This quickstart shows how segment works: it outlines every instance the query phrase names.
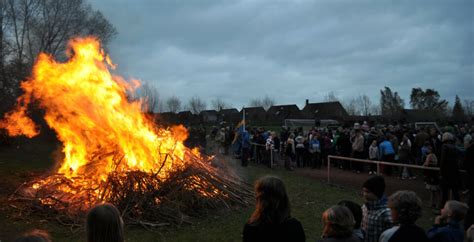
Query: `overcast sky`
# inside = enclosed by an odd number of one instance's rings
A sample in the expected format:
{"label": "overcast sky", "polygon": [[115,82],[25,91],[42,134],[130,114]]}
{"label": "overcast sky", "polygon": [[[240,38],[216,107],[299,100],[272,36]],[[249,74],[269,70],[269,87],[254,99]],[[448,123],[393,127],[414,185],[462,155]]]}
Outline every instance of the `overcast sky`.
{"label": "overcast sky", "polygon": [[165,98],[174,95],[185,101],[196,95],[207,101],[219,97],[239,108],[248,104],[251,99],[266,95],[274,98],[278,104],[296,104],[303,108],[305,99],[315,102],[322,101],[328,92],[335,92],[343,101],[365,93],[375,102],[379,101],[380,91],[385,85],[400,93],[408,106],[411,87],[434,88],[452,104],[457,93],[462,99],[474,97],[474,1],[467,0],[425,1],[370,1],[308,0],[289,1],[267,0],[219,1],[207,0],[169,1],[91,0],[93,8],[100,10],[117,29],[118,34],[109,44],[110,54],[114,63],[118,64],[117,71],[126,78],[131,77],[154,84]]}

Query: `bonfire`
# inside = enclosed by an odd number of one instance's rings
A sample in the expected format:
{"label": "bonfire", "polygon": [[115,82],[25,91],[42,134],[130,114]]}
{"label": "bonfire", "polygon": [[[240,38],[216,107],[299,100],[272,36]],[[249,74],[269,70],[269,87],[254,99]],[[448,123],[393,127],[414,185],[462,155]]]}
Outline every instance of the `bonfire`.
{"label": "bonfire", "polygon": [[24,94],[18,98],[17,105],[14,110],[6,114],[0,125],[11,136],[23,135],[32,138],[39,134],[39,128],[28,116],[28,108],[34,101],[45,113],[44,118],[49,126],[56,132],[58,140],[62,143],[64,158],[53,173],[36,178],[22,185],[12,197],[12,201],[27,201],[28,207],[44,215],[53,216],[64,224],[82,224],[84,215],[90,207],[98,203],[109,202],[117,206],[127,224],[137,224],[150,227],[188,222],[190,217],[202,215],[211,209],[247,206],[252,196],[248,186],[228,170],[211,165],[213,158],[201,155],[197,149],[190,149],[184,146],[183,142],[187,137],[187,130],[182,126],[160,127],[142,113],[143,100],[129,101],[128,95],[140,85],[138,81],[128,81],[110,72],[115,68],[110,59],[102,50],[98,41],[92,37],[72,39],[69,43],[68,54],[69,60],[63,63],[55,61],[52,57],[44,53],[39,55],[33,69],[32,76],[20,84]]}

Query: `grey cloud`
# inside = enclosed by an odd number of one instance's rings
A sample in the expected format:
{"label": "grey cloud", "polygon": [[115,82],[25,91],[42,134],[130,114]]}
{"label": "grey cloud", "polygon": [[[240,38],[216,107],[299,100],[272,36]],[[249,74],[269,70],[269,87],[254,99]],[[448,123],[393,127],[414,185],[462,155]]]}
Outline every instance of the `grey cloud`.
{"label": "grey cloud", "polygon": [[378,102],[379,90],[388,85],[407,100],[411,87],[435,88],[451,103],[457,93],[463,98],[470,98],[474,89],[474,52],[472,43],[474,39],[473,1],[264,1],[127,1],[97,0],[92,2],[93,6],[101,11],[117,27],[119,34],[110,44],[111,57],[118,65],[118,71],[127,77],[134,77],[155,83],[164,95],[176,95],[184,99],[197,95],[210,100],[218,96],[237,107],[247,104],[249,100],[259,95],[273,95],[278,103],[295,103],[301,105],[307,97],[312,101],[322,100],[325,93],[335,90],[343,99],[364,93],[370,96],[374,102]]}

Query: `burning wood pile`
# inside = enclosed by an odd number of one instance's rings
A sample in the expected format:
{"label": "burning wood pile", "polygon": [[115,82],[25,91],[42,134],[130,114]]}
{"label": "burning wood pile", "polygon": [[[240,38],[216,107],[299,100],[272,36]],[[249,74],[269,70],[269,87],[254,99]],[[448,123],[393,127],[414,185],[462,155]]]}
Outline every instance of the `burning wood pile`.
{"label": "burning wood pile", "polygon": [[93,38],[79,38],[70,41],[70,61],[63,63],[56,62],[52,57],[45,54],[40,55],[33,69],[33,76],[22,83],[23,95],[18,99],[16,109],[6,115],[0,123],[0,128],[6,129],[10,135],[24,135],[30,138],[36,136],[39,132],[35,124],[27,115],[27,107],[34,101],[45,111],[45,119],[48,125],[56,131],[58,139],[62,142],[64,158],[60,163],[58,168],[53,174],[32,180],[18,189],[11,199],[31,202],[27,208],[37,210],[43,215],[53,217],[65,224],[82,224],[84,214],[92,206],[101,202],[111,202],[119,208],[126,223],[151,227],[188,222],[190,217],[200,216],[210,209],[247,206],[253,195],[246,184],[228,170],[211,166],[211,158],[201,156],[198,151],[186,148],[182,143],[187,137],[187,130],[183,127],[159,128],[141,112],[142,101],[128,101],[127,93],[134,91],[140,83],[135,81],[130,84],[118,76],[112,75],[109,69],[115,68],[108,57],[102,52],[98,41]]}

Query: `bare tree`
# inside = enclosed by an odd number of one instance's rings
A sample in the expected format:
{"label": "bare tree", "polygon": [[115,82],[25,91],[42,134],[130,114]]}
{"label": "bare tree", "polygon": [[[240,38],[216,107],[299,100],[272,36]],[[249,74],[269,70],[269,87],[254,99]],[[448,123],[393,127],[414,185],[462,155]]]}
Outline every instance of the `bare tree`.
{"label": "bare tree", "polygon": [[145,112],[160,112],[162,108],[159,108],[161,104],[160,97],[159,93],[156,87],[148,83],[144,83],[140,88],[138,91],[138,95],[142,100],[142,110]]}
{"label": "bare tree", "polygon": [[202,111],[206,109],[207,105],[206,105],[205,101],[204,101],[200,98],[196,96],[195,96],[191,98],[188,103],[188,106],[190,110],[193,114],[198,114]]}
{"label": "bare tree", "polygon": [[375,103],[371,105],[370,110],[370,114],[373,115],[379,115],[381,114],[381,110],[380,106],[376,103]]}
{"label": "bare tree", "polygon": [[357,107],[359,114],[366,116],[368,116],[371,112],[371,106],[372,104],[369,97],[367,95],[363,94],[364,95],[360,95],[357,99]]}
{"label": "bare tree", "polygon": [[265,97],[261,99],[262,98],[257,98],[253,99],[249,102],[249,106],[252,107],[262,107],[266,110],[267,110],[272,106],[275,104],[275,103],[274,99],[265,94]]}
{"label": "bare tree", "polygon": [[331,92],[328,92],[324,98],[324,101],[327,102],[332,102],[339,101],[339,99],[334,91],[329,91]]}
{"label": "bare tree", "polygon": [[108,42],[116,33],[115,29],[104,17],[101,12],[92,10],[90,4],[86,4],[83,0],[70,0],[66,1],[52,0],[8,0],[8,14],[10,25],[10,29],[16,61],[30,65],[33,63],[39,52],[45,52],[57,57],[64,57],[63,52],[69,39],[75,36],[81,36],[92,35],[97,37],[104,43]]}
{"label": "bare tree", "polygon": [[[65,48],[69,39],[73,37],[91,35],[97,37],[104,45],[117,33],[115,29],[104,17],[100,12],[94,10],[83,0],[0,0],[0,95],[4,101],[15,100],[20,92],[19,81],[23,80],[29,75],[33,64],[40,52],[45,52],[53,56],[57,59],[65,59]],[[11,104],[2,102],[1,109]]]}
{"label": "bare tree", "polygon": [[221,111],[219,110],[230,108],[230,105],[225,102],[224,100],[219,97],[217,97],[211,101],[211,108],[217,111]]}
{"label": "bare tree", "polygon": [[342,104],[344,108],[349,115],[356,115],[360,114],[360,113],[357,107],[358,107],[357,100],[356,98],[352,98],[352,99],[342,102]]}
{"label": "bare tree", "polygon": [[178,97],[174,96],[168,98],[166,102],[166,110],[170,112],[177,113],[181,108],[181,101]]}

